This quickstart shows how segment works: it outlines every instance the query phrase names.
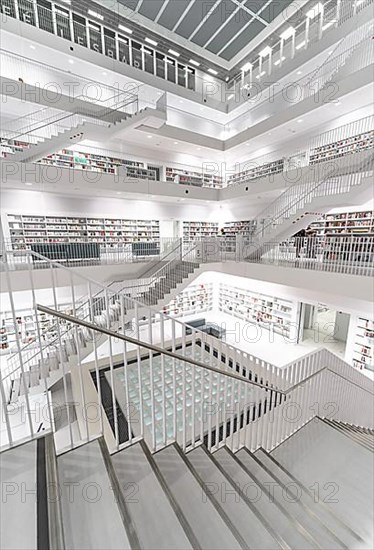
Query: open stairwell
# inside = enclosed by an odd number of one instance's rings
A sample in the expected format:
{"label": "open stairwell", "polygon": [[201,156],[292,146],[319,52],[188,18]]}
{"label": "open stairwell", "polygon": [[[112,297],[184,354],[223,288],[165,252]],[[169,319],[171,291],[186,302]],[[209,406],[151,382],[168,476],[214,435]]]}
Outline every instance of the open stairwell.
{"label": "open stairwell", "polygon": [[[143,125],[147,127],[156,128],[160,127],[166,120],[166,115],[165,111],[159,109],[145,108],[132,115],[123,111],[115,111],[114,121],[110,123],[103,120],[69,114],[52,120],[41,123],[37,129],[48,127],[50,137],[42,139],[28,148],[24,148],[22,151],[12,155],[11,160],[15,162],[34,162],[43,158],[55,152],[78,143],[84,140],[96,140],[98,132],[100,132],[100,137],[105,141],[113,138],[117,133],[127,129],[135,128]],[[27,135],[21,133],[21,138],[25,139]],[[66,126],[61,130],[61,125]]]}
{"label": "open stairwell", "polygon": [[269,245],[275,245],[287,239],[319,218],[324,213],[340,205],[358,205],[372,198],[372,173],[374,156],[372,150],[368,150],[341,158],[337,160],[319,164],[315,167],[308,167],[301,169],[300,181],[289,188],[268,207],[256,217],[256,229],[249,241],[243,241],[242,257],[249,259],[260,258],[264,251],[269,251]]}
{"label": "open stairwell", "polygon": [[[212,453],[203,444],[185,452],[174,442],[152,454],[144,439],[139,438],[121,450],[110,454],[103,436],[57,455],[51,434],[2,452],[0,456],[4,494],[1,519],[1,547],[10,550],[47,548],[78,550],[121,549],[213,549],[217,550],[250,549],[276,550],[307,549],[367,549],[373,547],[372,529],[373,519],[373,453],[361,446],[321,420],[313,419],[269,454],[260,447],[253,453],[243,446],[233,452],[226,444]],[[22,485],[30,491],[22,506]]]}

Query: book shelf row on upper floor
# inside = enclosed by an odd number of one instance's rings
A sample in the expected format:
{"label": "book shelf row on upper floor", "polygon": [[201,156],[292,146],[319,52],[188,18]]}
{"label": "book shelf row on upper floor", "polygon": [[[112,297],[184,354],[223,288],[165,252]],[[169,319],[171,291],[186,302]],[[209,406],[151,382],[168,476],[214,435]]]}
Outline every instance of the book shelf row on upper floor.
{"label": "book shelf row on upper floor", "polygon": [[[52,154],[38,161],[40,164],[85,171],[91,171],[121,176],[125,178],[145,179],[153,181],[162,180],[171,183],[201,187],[221,188],[227,185],[236,185],[261,178],[269,177],[300,166],[314,165],[328,160],[332,160],[369,149],[374,146],[374,131],[370,131],[318,147],[291,157],[285,157],[268,162],[248,161],[248,167],[235,172],[225,178],[218,168],[214,171],[188,167],[184,168],[169,166],[170,165],[154,167],[152,163],[147,163],[115,157],[66,149]],[[16,140],[7,140],[1,137],[1,156],[5,159],[11,159],[12,154],[22,151],[29,147],[29,143]]]}

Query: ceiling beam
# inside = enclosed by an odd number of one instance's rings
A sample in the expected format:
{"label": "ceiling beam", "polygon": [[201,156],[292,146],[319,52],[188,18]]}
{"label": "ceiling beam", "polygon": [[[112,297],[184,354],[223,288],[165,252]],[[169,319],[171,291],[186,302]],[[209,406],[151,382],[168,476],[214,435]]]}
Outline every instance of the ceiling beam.
{"label": "ceiling beam", "polygon": [[158,22],[161,16],[167,7],[170,1],[171,0],[166,0],[162,5],[154,21],[156,23]]}
{"label": "ceiling beam", "polygon": [[195,0],[190,0],[190,3],[183,12],[176,23],[172,29],[172,32],[175,32],[178,27],[192,7],[195,3]]}
{"label": "ceiling beam", "polygon": [[[221,49],[221,50],[217,52],[217,55],[220,55],[226,48],[230,46],[230,44],[236,40],[237,36],[238,35],[234,35]],[[241,30],[240,33],[241,33],[252,23],[255,18],[253,16],[245,25]],[[261,7],[260,12],[262,12],[272,1],[273,0],[269,0]]]}
{"label": "ceiling beam", "polygon": [[191,40],[200,29],[204,23],[205,23],[216,8],[219,4],[220,4],[221,0],[217,0],[212,7],[204,17],[195,29],[189,37],[188,35],[188,40]]}
{"label": "ceiling beam", "polygon": [[257,14],[245,6],[245,4],[240,2],[237,0],[230,0],[238,6],[244,11],[246,12],[253,17],[257,19],[266,26],[270,25],[269,24],[269,23],[259,16],[259,13],[266,7],[264,6],[262,7]]}
{"label": "ceiling beam", "polygon": [[[204,48],[206,48],[213,40],[222,30],[229,22],[238,12],[240,8],[238,5],[236,8],[231,14],[224,22],[215,32],[202,46]],[[244,1],[246,0],[242,0]]]}

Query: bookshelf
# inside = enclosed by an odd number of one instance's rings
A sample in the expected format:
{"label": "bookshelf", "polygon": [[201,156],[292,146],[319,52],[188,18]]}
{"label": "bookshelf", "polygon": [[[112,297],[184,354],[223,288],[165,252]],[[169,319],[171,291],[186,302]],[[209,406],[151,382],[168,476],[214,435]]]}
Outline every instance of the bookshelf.
{"label": "bookshelf", "polygon": [[240,235],[247,236],[252,235],[255,229],[256,225],[255,220],[246,220],[242,221],[225,222],[223,226],[224,235],[228,237],[235,237],[236,235]]}
{"label": "bookshelf", "polygon": [[242,288],[220,283],[219,288],[219,310],[227,314],[232,315],[246,322],[251,322],[282,335],[289,339],[291,338],[291,331],[292,325],[296,326],[297,307],[295,303],[287,300],[275,297],[249,291]]}
{"label": "bookshelf", "polygon": [[195,186],[215,188],[219,188],[223,187],[223,177],[201,171],[189,171],[182,169],[170,167],[166,167],[166,181],[180,184],[185,185],[191,185]]}
{"label": "bookshelf", "polygon": [[159,220],[128,220],[124,219],[75,217],[8,214],[7,218],[11,242],[13,250],[30,249],[32,244],[41,243],[98,243],[108,248],[120,248],[124,245],[140,242],[160,242]]}
{"label": "bookshelf", "polygon": [[218,235],[218,223],[214,222],[197,222],[183,221],[183,242],[192,242],[198,239],[204,238],[215,237]]}
{"label": "bookshelf", "polygon": [[326,214],[316,221],[311,223],[312,228],[315,230],[317,235],[322,237],[328,235],[332,236],[342,234],[353,234],[366,235],[374,232],[374,211],[367,211],[345,212],[335,214]]}
{"label": "bookshelf", "polygon": [[227,185],[235,185],[259,178],[267,177],[273,175],[280,173],[284,171],[284,159],[279,159],[274,161],[254,167],[250,169],[238,172],[228,178]]}
{"label": "bookshelf", "polygon": [[166,306],[163,308],[162,312],[167,315],[175,317],[189,316],[213,310],[213,283],[205,283],[203,284],[190,285]]}
{"label": "bookshelf", "polygon": [[5,138],[0,138],[0,143],[1,157],[5,159],[9,158],[9,157],[30,147],[30,143],[25,142],[17,140],[9,140]]}
{"label": "bookshelf", "polygon": [[54,153],[36,162],[45,165],[49,165],[58,166],[62,168],[71,168],[84,171],[92,171],[101,173],[116,174],[131,178],[156,180],[156,172],[145,167],[143,163],[119,158],[63,149],[62,151]]}
{"label": "bookshelf", "polygon": [[373,358],[374,354],[374,321],[360,317],[358,317],[353,347],[353,366],[360,369],[367,369],[374,370],[374,362]]}
{"label": "bookshelf", "polygon": [[312,149],[309,160],[310,164],[314,164],[328,160],[334,159],[351,154],[363,151],[372,148],[374,145],[374,131],[369,131],[331,143]]}

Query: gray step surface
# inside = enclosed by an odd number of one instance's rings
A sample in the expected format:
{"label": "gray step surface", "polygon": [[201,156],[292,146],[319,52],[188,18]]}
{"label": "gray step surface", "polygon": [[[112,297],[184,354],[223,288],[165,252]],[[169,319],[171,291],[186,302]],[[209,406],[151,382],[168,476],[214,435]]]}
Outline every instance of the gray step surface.
{"label": "gray step surface", "polygon": [[182,549],[192,549],[192,545],[186,535],[174,509],[158,478],[155,464],[149,452],[142,443],[137,443],[111,456],[112,463],[125,501],[127,509],[132,521],[142,549]]}
{"label": "gray step surface", "polygon": [[[57,462],[61,495],[61,503],[66,549],[103,550],[101,549],[120,550],[130,549],[130,544],[114,495],[98,441],[95,440],[58,457]],[[73,483],[78,483],[74,487]]]}
{"label": "gray step surface", "polygon": [[35,550],[37,546],[37,512],[36,497],[37,475],[37,442],[34,440],[1,453],[0,459],[2,494],[0,521],[0,548],[6,550]]}
{"label": "gray step surface", "polygon": [[283,548],[296,549],[300,550],[302,549],[315,550],[316,544],[312,543],[307,535],[293,519],[288,517],[284,512],[272,498],[269,489],[259,483],[258,480],[245,469],[237,456],[229,452],[227,448],[223,448],[213,454],[215,457],[228,474],[249,498],[265,521],[269,524],[276,534],[278,542]]}
{"label": "gray step surface", "polygon": [[365,544],[356,548],[374,548],[374,474],[373,453],[351,440],[342,433],[318,419],[314,419],[276,448],[271,454],[278,462],[305,485],[319,490],[319,497],[354,531],[364,539]]}
{"label": "gray step surface", "polygon": [[232,550],[242,548],[219,511],[211,500],[205,496],[202,481],[196,477],[185,455],[174,445],[171,445],[154,454],[153,457],[162,474],[169,489],[181,509],[195,536],[201,549],[207,549],[217,550],[228,549]]}
{"label": "gray step surface", "polygon": [[324,525],[307,505],[298,498],[294,498],[291,494],[287,492],[287,485],[284,485],[261,461],[246,449],[241,449],[236,455],[249,471],[265,486],[271,487],[273,498],[281,507],[309,533],[320,547],[327,550],[332,550],[345,548],[344,544]]}
{"label": "gray step surface", "polygon": [[254,454],[261,462],[265,466],[270,470],[275,477],[287,487],[287,491],[301,501],[312,510],[323,523],[328,526],[333,533],[343,542],[347,548],[353,548],[358,544],[363,542],[360,536],[352,530],[343,522],[340,519],[322,500],[316,497],[309,488],[304,485],[277,462],[275,458],[273,457],[263,449],[258,449]]}
{"label": "gray step surface", "polygon": [[243,546],[247,548],[251,548],[267,550],[281,548],[254,510],[244,499],[235,485],[222,471],[220,466],[215,460],[214,455],[210,454],[201,446],[186,454],[189,460],[203,481],[206,487],[216,501],[218,505],[222,507],[229,518],[231,522],[240,534],[244,542]]}

